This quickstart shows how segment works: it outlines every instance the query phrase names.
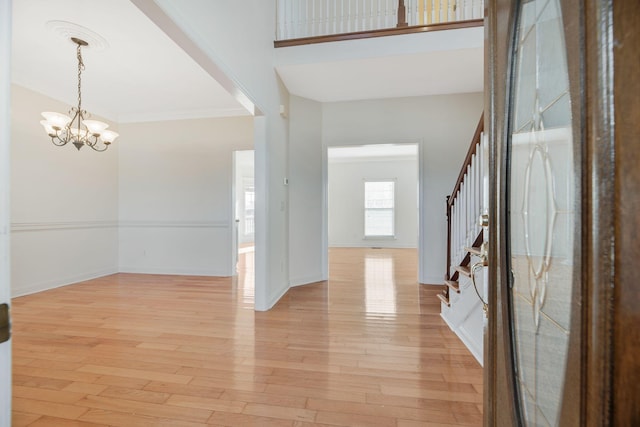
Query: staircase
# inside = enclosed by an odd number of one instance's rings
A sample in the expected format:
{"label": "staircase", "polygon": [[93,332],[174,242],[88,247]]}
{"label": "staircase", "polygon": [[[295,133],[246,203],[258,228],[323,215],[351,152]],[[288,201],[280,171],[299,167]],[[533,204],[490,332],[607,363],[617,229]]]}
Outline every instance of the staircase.
{"label": "staircase", "polygon": [[437,295],[441,303],[441,316],[449,326],[465,344],[482,365],[484,316],[480,297],[484,298],[485,268],[478,269],[475,274],[476,286],[475,290],[472,281],[472,266],[480,261],[481,246],[486,237],[477,219],[487,211],[488,171],[487,145],[483,138],[484,118],[481,117],[452,193],[447,198],[447,265],[443,288]]}

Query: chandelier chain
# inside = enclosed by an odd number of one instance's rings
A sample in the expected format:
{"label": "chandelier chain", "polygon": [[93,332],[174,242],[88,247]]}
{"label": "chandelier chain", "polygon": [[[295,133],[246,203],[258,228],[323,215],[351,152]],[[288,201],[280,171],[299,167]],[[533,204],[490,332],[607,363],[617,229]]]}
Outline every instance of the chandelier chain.
{"label": "chandelier chain", "polygon": [[84,68],[84,64],[82,59],[81,50],[81,44],[78,44],[77,47],[78,70],[78,109],[80,112],[81,108],[81,75],[82,71]]}

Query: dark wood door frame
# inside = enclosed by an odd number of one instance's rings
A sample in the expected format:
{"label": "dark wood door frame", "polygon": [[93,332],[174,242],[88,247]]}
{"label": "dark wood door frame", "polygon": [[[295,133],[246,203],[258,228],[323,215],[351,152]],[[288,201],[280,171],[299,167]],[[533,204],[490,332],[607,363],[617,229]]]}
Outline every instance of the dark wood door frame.
{"label": "dark wood door frame", "polygon": [[[578,192],[581,237],[575,240],[581,251],[580,270],[574,298],[574,306],[567,376],[571,397],[566,397],[561,416],[561,425],[622,426],[640,425],[640,313],[640,244],[640,90],[640,33],[638,26],[640,2],[604,0],[562,0],[563,16],[572,16],[565,23],[567,49],[571,51],[568,65],[571,76],[572,108],[574,119],[574,140],[579,142],[580,188]],[[485,74],[485,127],[490,143],[490,219],[489,276],[490,284],[488,326],[485,338],[485,426],[518,426],[517,408],[514,402],[513,363],[505,342],[509,340],[508,305],[505,264],[506,235],[498,222],[498,212],[505,211],[501,197],[506,189],[505,175],[506,119],[508,92],[511,76],[509,59],[511,29],[516,2],[508,0],[489,0],[487,4],[485,45],[487,70]]]}

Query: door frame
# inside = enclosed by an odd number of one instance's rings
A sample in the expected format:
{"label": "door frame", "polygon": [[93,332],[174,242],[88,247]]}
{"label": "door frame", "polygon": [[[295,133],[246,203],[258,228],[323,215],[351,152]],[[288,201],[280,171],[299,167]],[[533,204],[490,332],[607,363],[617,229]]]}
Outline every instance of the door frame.
{"label": "door frame", "polygon": [[385,145],[389,144],[400,145],[416,145],[418,150],[417,158],[418,178],[418,243],[417,247],[418,255],[418,263],[417,280],[421,283],[427,283],[430,281],[426,279],[426,268],[424,259],[425,253],[425,231],[427,219],[423,216],[426,201],[424,192],[426,177],[425,178],[424,144],[422,138],[399,138],[396,140],[382,139],[378,140],[375,139],[351,141],[346,140],[329,144],[323,141],[322,148],[322,225],[321,229],[322,235],[322,247],[321,252],[322,274],[323,280],[328,280],[329,276],[329,262],[328,258],[329,246],[329,227],[328,214],[329,196],[328,189],[329,171],[328,152],[330,148],[345,147],[353,147],[373,145]]}
{"label": "door frame", "polygon": [[[640,145],[636,142],[640,131],[640,83],[635,75],[640,66],[640,38],[636,23],[640,10],[639,2],[615,2],[611,0],[562,0],[563,16],[572,13],[578,16],[565,26],[567,49],[575,49],[568,62],[571,84],[574,139],[582,149],[577,157],[580,175],[579,208],[581,218],[576,243],[581,250],[581,263],[572,314],[572,334],[569,346],[567,382],[580,398],[564,399],[574,405],[563,406],[560,425],[632,425],[640,420],[640,407],[634,402],[640,394],[640,365],[637,360],[640,349],[640,334],[635,333],[640,315],[640,288],[636,271],[640,248],[640,174],[636,166],[640,160]],[[489,134],[490,184],[490,193],[489,294],[488,328],[485,336],[484,421],[487,426],[517,426],[517,410],[514,400],[513,365],[509,347],[508,294],[505,264],[507,238],[499,213],[506,210],[501,196],[506,189],[506,148],[507,136],[505,122],[511,76],[510,41],[514,7],[510,0],[488,0],[485,27],[485,57],[488,71],[485,75],[485,128]]]}
{"label": "door frame", "polygon": [[[0,0],[0,63],[0,303],[6,303],[10,305],[10,186],[11,104],[11,78],[12,0]],[[0,426],[11,426],[12,371],[11,360],[12,362],[11,339],[7,342],[0,344]]]}
{"label": "door frame", "polygon": [[[231,264],[230,268],[231,276],[237,276],[237,263],[239,259],[240,243],[241,239],[239,233],[239,221],[245,217],[239,215],[239,209],[244,209],[244,196],[240,201],[237,197],[239,190],[244,188],[244,182],[239,182],[237,178],[239,159],[238,161],[239,153],[245,153],[252,152],[254,157],[253,166],[253,177],[255,183],[255,150],[251,149],[233,150],[232,153],[231,190],[231,204],[230,222],[229,226],[231,231]],[[238,208],[238,202],[240,202],[242,207]],[[254,241],[255,239],[255,231],[254,233]]]}

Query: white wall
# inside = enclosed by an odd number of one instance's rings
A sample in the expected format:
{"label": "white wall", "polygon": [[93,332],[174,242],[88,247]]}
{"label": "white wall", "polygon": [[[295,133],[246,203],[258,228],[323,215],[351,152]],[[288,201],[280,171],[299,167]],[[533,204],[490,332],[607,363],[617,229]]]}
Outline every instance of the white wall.
{"label": "white wall", "polygon": [[11,173],[11,244],[12,296],[18,296],[117,272],[118,235],[117,230],[118,208],[118,160],[119,140],[105,152],[99,153],[84,146],[79,152],[72,144],[62,147],[54,146],[39,123],[41,111],[67,111],[70,106],[13,84],[12,88]]}
{"label": "white wall", "polygon": [[323,104],[322,119],[322,134],[324,147],[381,143],[417,142],[421,144],[422,167],[421,188],[424,199],[424,210],[421,217],[424,234],[422,238],[423,250],[420,256],[421,273],[419,279],[421,283],[441,284],[445,273],[446,255],[446,221],[445,198],[452,190],[483,108],[483,93],[446,95],[345,102]]}
{"label": "white wall", "polygon": [[200,0],[185,1],[179,0],[157,0],[167,14],[202,51],[240,87],[259,109],[261,116],[256,118],[254,135],[256,186],[256,260],[255,309],[267,310],[273,306],[289,288],[288,192],[283,180],[287,177],[288,122],[280,116],[280,105],[288,105],[288,94],[275,73],[273,41],[276,27],[275,16],[275,0],[218,1]]}
{"label": "white wall", "polygon": [[322,153],[322,104],[306,99],[293,96],[290,98],[289,133],[289,231],[290,282],[292,286],[316,282],[326,279],[323,270],[323,260],[326,260],[326,254],[322,250],[321,224],[323,219]]}
{"label": "white wall", "polygon": [[253,144],[253,117],[206,119],[127,124],[121,124],[119,172],[120,272],[232,276],[231,254],[231,233],[233,229],[232,204],[232,150],[251,149]]}
{"label": "white wall", "polygon": [[[329,246],[352,247],[384,247],[417,248],[418,238],[418,159],[415,155],[413,158],[397,159],[329,159],[328,172],[328,196]],[[395,223],[395,238],[364,238],[364,180],[395,180]]]}

